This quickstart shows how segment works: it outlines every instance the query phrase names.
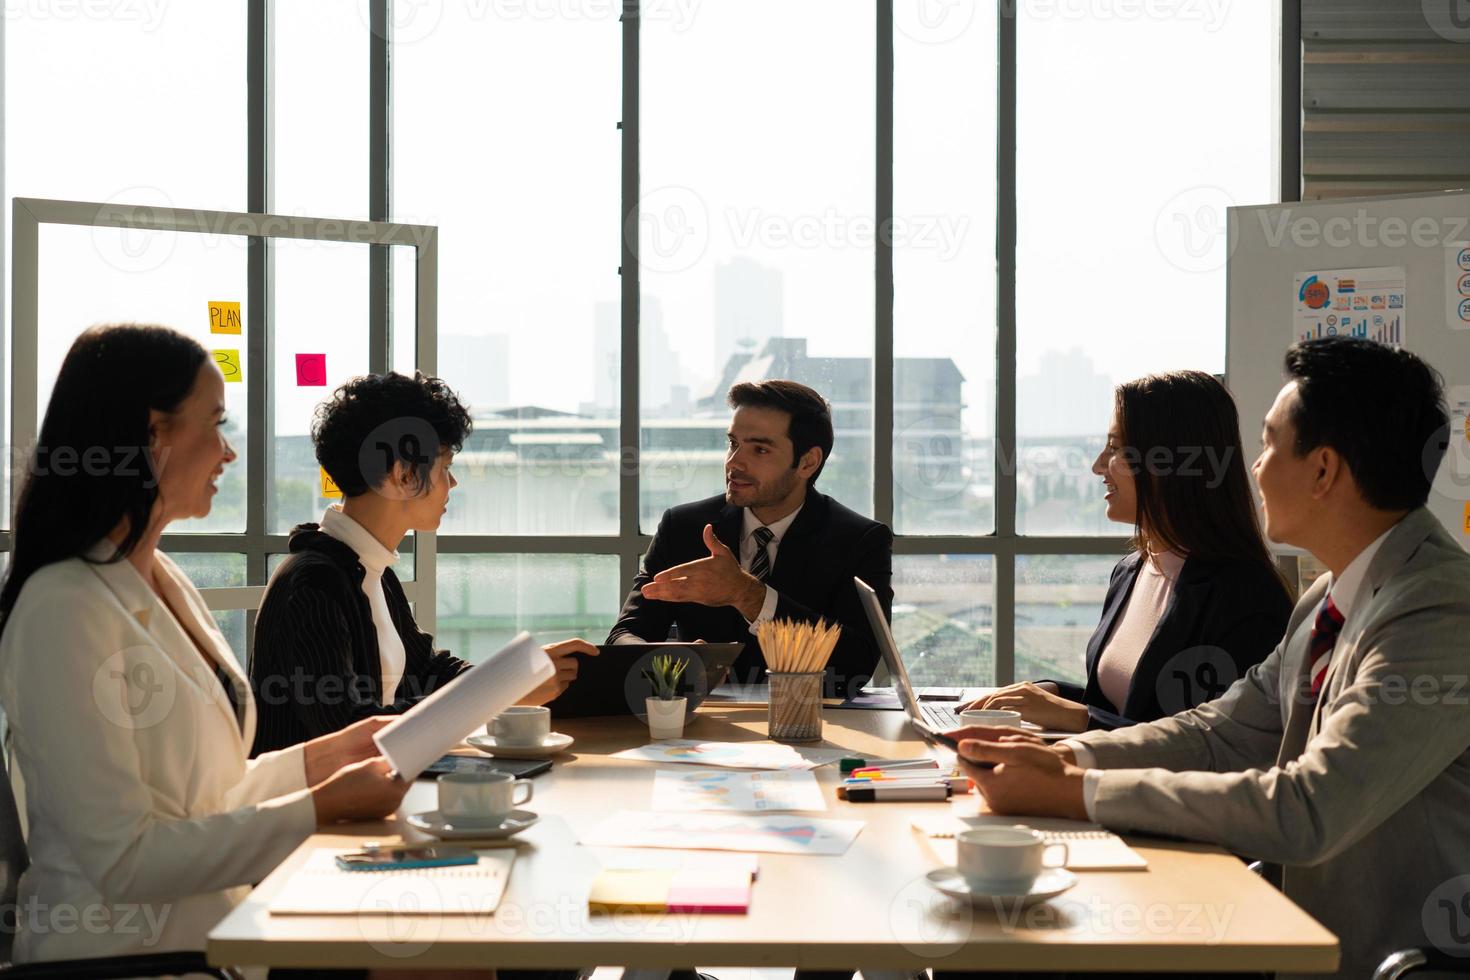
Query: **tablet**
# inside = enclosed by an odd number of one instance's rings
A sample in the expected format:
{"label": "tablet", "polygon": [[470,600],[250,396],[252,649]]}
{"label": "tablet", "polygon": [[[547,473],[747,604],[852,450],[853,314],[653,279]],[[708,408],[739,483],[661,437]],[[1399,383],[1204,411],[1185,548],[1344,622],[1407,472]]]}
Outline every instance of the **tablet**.
{"label": "tablet", "polygon": [[688,699],[687,711],[694,711],[713,689],[723,683],[737,657],[744,648],[745,643],[666,643],[630,643],[601,645],[596,657],[576,654],[579,674],[565,692],[548,704],[554,718],[630,715],[645,716],[645,699],[652,695],[652,688],[642,674],[656,655],[671,654],[690,657],[692,661],[681,681],[680,693]]}

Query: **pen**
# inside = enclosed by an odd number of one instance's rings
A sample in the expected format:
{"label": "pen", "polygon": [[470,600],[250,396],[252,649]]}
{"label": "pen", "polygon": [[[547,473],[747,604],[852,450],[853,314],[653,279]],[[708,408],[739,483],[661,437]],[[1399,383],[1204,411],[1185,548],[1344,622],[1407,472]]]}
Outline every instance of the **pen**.
{"label": "pen", "polygon": [[872,764],[852,769],[851,773],[899,771],[932,769],[941,767],[939,761],[931,758],[912,760],[882,764]]}
{"label": "pen", "polygon": [[868,787],[852,786],[846,787],[846,799],[851,802],[914,801],[942,801],[950,799],[951,795],[950,787],[946,785],[919,785],[903,786],[872,785]]}

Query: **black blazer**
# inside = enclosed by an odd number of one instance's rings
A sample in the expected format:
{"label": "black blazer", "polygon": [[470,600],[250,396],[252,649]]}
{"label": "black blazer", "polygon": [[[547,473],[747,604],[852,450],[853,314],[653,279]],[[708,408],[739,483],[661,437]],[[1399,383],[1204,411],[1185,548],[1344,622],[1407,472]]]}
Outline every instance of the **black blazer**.
{"label": "black blazer", "polygon": [[1135,585],[1143,556],[1136,552],[1121,560],[1113,570],[1099,625],[1086,645],[1087,685],[1056,682],[1062,696],[1088,706],[1091,728],[1109,729],[1156,720],[1189,709],[1215,697],[1273,651],[1282,638],[1294,602],[1272,570],[1255,562],[1189,557],[1183,565],[1167,607],[1138,662],[1121,712],[1098,686],[1098,662]]}
{"label": "black blazer", "polygon": [[271,578],[257,616],[250,675],[259,713],[252,754],[284,748],[340,729],[372,715],[402,713],[468,667],[468,663],[432,647],[432,637],[418,629],[401,584],[391,568],[383,570],[382,583],[391,618],[405,648],[405,668],[393,703],[380,705],[382,675],[376,630],[362,585],[365,571],[353,549],[308,522],[290,532],[289,555]]}
{"label": "black blazer", "polygon": [[[842,624],[842,632],[827,669],[826,692],[843,698],[870,680],[879,658],[878,647],[852,580],[859,576],[877,592],[886,618],[891,616],[892,533],[887,526],[859,515],[822,493],[809,491],[803,506],[779,544],[774,565],[765,582],[779,594],[775,618],[811,622],[821,618]],[[662,517],[608,643],[628,634],[651,642],[663,641],[676,627],[678,640],[747,643],[732,668],[732,683],[764,683],[765,661],[744,617],[734,608],[645,599],[640,591],[659,571],[710,555],[703,541],[703,526],[712,523],[717,537],[738,556],[744,508],[728,505],[722,495],[668,509]]]}

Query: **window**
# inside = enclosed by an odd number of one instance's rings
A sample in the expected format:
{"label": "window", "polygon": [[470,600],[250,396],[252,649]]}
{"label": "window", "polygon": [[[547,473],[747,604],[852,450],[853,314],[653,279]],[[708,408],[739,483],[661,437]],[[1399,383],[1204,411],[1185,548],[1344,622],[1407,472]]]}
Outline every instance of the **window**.
{"label": "window", "polygon": [[1085,652],[1087,643],[1101,618],[1104,598],[1116,557],[1108,555],[1030,555],[1017,558],[1015,612],[1016,630],[1015,676],[1019,679],[1051,679],[1081,684],[1086,682]]}
{"label": "window", "polygon": [[[1120,7],[1085,18],[1064,15],[1065,4],[1044,8],[1021,5],[1017,26],[1017,247],[1016,266],[1018,474],[1016,524],[1022,534],[1119,535],[1129,530],[1107,523],[1097,477],[1088,472],[1109,426],[1114,385],[1151,372],[1191,367],[1220,375],[1224,371],[1226,206],[1275,201],[1277,174],[1271,116],[1276,97],[1279,15],[1277,4],[1236,4],[1211,15],[1192,3],[1149,6],[1149,16],[1127,16]],[[1228,90],[1189,81],[1227,76],[1240,82]]]}
{"label": "window", "polygon": [[892,630],[913,684],[924,686],[992,686],[996,681],[993,636],[994,594],[994,558],[987,555],[900,555],[895,557]]}
{"label": "window", "polygon": [[[279,534],[304,521],[319,521],[328,500],[322,496],[321,472],[309,434],[315,410],[342,383],[369,371],[369,337],[364,327],[368,322],[369,244],[276,240],[271,247],[275,278],[271,401],[274,413],[272,482],[268,526]],[[313,365],[298,373],[298,355],[325,354],[324,373],[317,373]]]}
{"label": "window", "polygon": [[535,633],[546,643],[578,636],[600,643],[616,617],[619,605],[617,560],[614,556],[598,555],[453,554],[439,558],[437,599],[438,643],[460,657],[477,663],[525,630]]}
{"label": "window", "polygon": [[735,381],[782,377],[812,385],[832,402],[836,440],[820,489],[860,512],[872,514],[872,439],[874,172],[863,162],[873,159],[874,5],[870,0],[711,0],[691,10],[690,20],[663,15],[643,24],[640,55],[641,192],[636,219],[640,254],[641,527],[650,533],[668,506],[722,492],[728,389]]}
{"label": "window", "polygon": [[[893,529],[899,535],[983,535],[994,530],[994,418],[996,310],[995,221],[996,207],[996,4],[979,3],[962,31],[928,31],[909,4],[901,4],[894,36],[894,214],[891,229],[894,289],[893,330]],[[935,98],[935,92],[964,92],[961,98]]]}
{"label": "window", "polygon": [[[440,226],[438,373],[471,405],[475,429],[454,467],[462,487],[452,495],[442,531],[446,546],[452,534],[615,534],[618,529],[619,422],[618,213],[620,31],[614,5],[565,8],[569,16],[540,16],[535,5],[445,4],[434,9],[402,3],[394,65],[394,218]],[[411,322],[394,324],[400,337]]]}
{"label": "window", "polygon": [[[619,5],[424,4],[410,0],[232,1],[172,8],[157,22],[36,7],[6,21],[6,195],[237,210],[264,194],[274,212],[337,219],[376,217],[437,227],[435,294],[419,309],[420,252],[411,247],[276,239],[252,253],[238,236],[45,226],[42,245],[39,397],[43,405],[66,345],[91,321],[129,319],[164,321],[247,358],[251,333],[224,343],[191,299],[203,287],[267,323],[269,367],[226,389],[236,445],[259,444],[229,471],[209,520],[178,526],[165,544],[220,604],[220,621],[242,654],[249,637],[249,598],[286,551],[288,529],[325,507],[309,435],[314,407],[345,379],[384,364],[407,372],[428,361],[470,404],[475,428],[454,468],[461,483],[434,544],[405,540],[398,572],[440,643],[475,661],[524,628],[552,639],[605,636],[663,510],[722,490],[726,391],[733,381],[788,376],[815,386],[832,402],[838,441],[819,488],[896,530],[894,633],[919,684],[980,686],[1039,676],[1078,680],[1110,572],[1130,529],[1107,524],[1091,464],[1108,424],[1114,385],[1152,370],[1223,367],[1224,207],[1276,197],[1281,24],[1276,4],[1018,5],[920,0],[728,0],[642,5],[639,18],[619,18]],[[296,354],[325,354],[324,384],[297,383]],[[437,309],[437,332],[419,337],[420,313]]]}

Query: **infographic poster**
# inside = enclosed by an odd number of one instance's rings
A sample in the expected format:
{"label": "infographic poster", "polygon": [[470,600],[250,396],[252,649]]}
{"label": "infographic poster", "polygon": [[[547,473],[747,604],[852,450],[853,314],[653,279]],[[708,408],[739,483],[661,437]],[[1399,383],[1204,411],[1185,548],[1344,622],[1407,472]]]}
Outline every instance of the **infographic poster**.
{"label": "infographic poster", "polygon": [[1407,303],[1405,267],[1372,268],[1303,272],[1296,275],[1292,322],[1292,342],[1330,336],[1350,336],[1366,338],[1397,347],[1405,347]]}

